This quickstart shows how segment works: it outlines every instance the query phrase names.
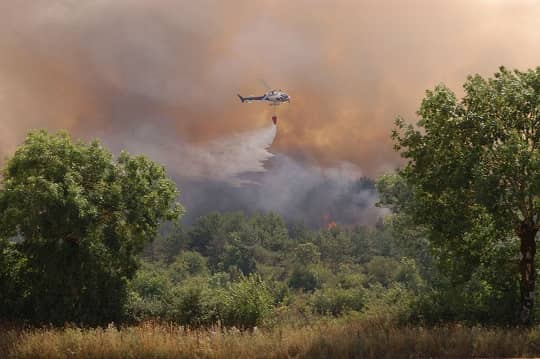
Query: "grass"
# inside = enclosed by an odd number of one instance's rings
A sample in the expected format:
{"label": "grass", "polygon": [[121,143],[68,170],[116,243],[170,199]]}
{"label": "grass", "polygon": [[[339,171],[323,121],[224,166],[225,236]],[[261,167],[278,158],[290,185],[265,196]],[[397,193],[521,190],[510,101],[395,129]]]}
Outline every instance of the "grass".
{"label": "grass", "polygon": [[210,358],[214,359],[229,358],[426,358],[434,357],[455,358],[478,357],[519,357],[540,355],[540,329],[531,329],[470,327],[457,325],[430,328],[418,327],[399,327],[372,322],[363,321],[354,323],[343,323],[333,322],[297,328],[287,327],[264,330],[240,331],[236,329],[211,328],[194,330],[174,325],[149,323],[118,329],[113,326],[95,329],[81,329],[76,327],[31,329],[3,328],[0,333],[0,357],[5,358]]}

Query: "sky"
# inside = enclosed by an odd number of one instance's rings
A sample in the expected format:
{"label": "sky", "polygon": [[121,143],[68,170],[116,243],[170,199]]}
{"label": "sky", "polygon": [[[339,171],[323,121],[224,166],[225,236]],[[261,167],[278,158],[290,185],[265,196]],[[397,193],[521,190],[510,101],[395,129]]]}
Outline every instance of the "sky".
{"label": "sky", "polygon": [[[400,114],[412,123],[425,90],[444,82],[458,93],[467,75],[478,73],[489,77],[500,65],[524,70],[539,65],[540,45],[540,2],[529,0],[454,0],[450,1],[416,0],[287,0],[258,1],[250,0],[152,0],[0,0],[0,162],[9,157],[31,128],[66,129],[79,139],[98,138],[116,153],[122,149],[145,154],[167,166],[170,174],[178,183],[191,219],[210,210],[276,211],[293,220],[317,224],[326,213],[345,224],[372,223],[382,212],[374,207],[376,192],[360,180],[364,175],[374,178],[401,165],[399,155],[393,151],[390,135],[395,117]],[[271,125],[272,108],[262,104],[241,104],[235,94],[260,94],[266,90],[262,82],[287,90],[293,101],[278,108],[278,128]]]}

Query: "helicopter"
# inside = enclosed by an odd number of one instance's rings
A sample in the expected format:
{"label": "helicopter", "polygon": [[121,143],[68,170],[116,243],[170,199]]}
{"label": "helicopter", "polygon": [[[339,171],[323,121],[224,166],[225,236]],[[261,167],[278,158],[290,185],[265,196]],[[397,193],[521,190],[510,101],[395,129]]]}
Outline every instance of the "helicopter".
{"label": "helicopter", "polygon": [[250,103],[254,101],[269,101],[271,106],[278,106],[282,103],[286,102],[290,103],[290,96],[283,91],[284,90],[278,89],[280,90],[271,90],[267,91],[264,95],[260,96],[252,96],[244,97],[239,94],[237,94],[243,104],[245,102]]}
{"label": "helicopter", "polygon": [[263,80],[262,82],[268,90],[264,95],[260,96],[252,96],[244,97],[239,94],[238,95],[242,103],[250,103],[256,101],[266,101],[270,103],[270,106],[274,106],[274,114],[272,117],[273,124],[277,126],[277,119],[276,110],[278,106],[285,102],[290,103],[291,98],[287,93],[280,89],[279,90],[271,89]]}

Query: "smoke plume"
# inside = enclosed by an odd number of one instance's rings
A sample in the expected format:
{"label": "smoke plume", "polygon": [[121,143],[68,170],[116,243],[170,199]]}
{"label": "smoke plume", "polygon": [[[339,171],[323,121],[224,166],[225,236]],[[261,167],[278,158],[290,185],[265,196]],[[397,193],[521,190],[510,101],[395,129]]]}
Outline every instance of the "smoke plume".
{"label": "smoke plume", "polygon": [[240,175],[259,173],[265,171],[264,162],[274,156],[268,150],[276,135],[276,126],[271,124],[263,128],[231,134],[209,141],[203,145],[191,144],[177,137],[173,137],[167,132],[151,126],[141,126],[132,131],[123,132],[116,135],[115,140],[110,146],[128,150],[131,154],[144,154],[152,158],[157,159],[168,168],[171,175],[180,178],[188,178],[192,180],[200,180],[211,179],[215,181],[221,181],[236,185],[249,182]]}
{"label": "smoke plume", "polygon": [[[10,155],[30,128],[67,129],[79,138],[99,138],[116,151],[123,148],[149,154],[153,159],[165,163],[183,188],[184,198],[206,209],[212,201],[217,208],[273,209],[294,218],[300,212],[311,218],[320,217],[319,211],[333,203],[350,209],[340,214],[351,223],[372,216],[358,210],[360,202],[370,206],[362,191],[351,190],[360,175],[374,177],[401,164],[398,155],[393,152],[389,133],[397,113],[412,119],[425,90],[443,81],[456,91],[469,73],[491,74],[500,65],[524,69],[538,65],[540,2],[525,0],[462,0],[448,1],[296,0],[253,1],[243,0],[154,0],[0,0],[0,159]],[[279,108],[279,128],[269,153],[267,148],[274,136],[268,126],[273,110],[260,104],[241,104],[235,94],[262,94],[260,79],[291,94],[293,103]],[[351,203],[340,202],[340,198],[350,196]]]}

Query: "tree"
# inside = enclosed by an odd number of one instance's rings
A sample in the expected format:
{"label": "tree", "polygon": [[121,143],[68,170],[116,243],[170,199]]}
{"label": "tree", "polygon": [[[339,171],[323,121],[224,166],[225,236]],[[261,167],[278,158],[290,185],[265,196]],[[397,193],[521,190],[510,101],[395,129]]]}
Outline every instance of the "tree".
{"label": "tree", "polygon": [[245,226],[246,218],[242,213],[229,213],[223,214],[216,212],[212,212],[200,218],[192,227],[188,233],[189,241],[189,249],[197,251],[203,255],[208,257],[208,265],[212,271],[216,271],[221,261],[231,232],[238,231],[241,227]]}
{"label": "tree", "polygon": [[293,270],[288,281],[288,285],[292,288],[298,289],[302,289],[306,291],[313,291],[321,286],[321,280],[319,277],[318,273],[314,270],[313,266],[308,266],[296,265]]}
{"label": "tree", "polygon": [[16,249],[14,244],[6,240],[0,239],[0,318],[4,318],[8,317],[14,313],[18,313],[24,310],[25,298],[26,297],[25,284],[20,275],[27,264],[25,258]]}
{"label": "tree", "polygon": [[314,244],[309,242],[307,243],[303,243],[299,244],[295,250],[295,260],[302,266],[307,266],[311,264],[316,264],[319,262],[321,254],[318,247]]}
{"label": "tree", "polygon": [[22,314],[35,321],[59,323],[71,321],[93,324],[119,319],[126,292],[126,280],[132,277],[137,266],[135,255],[141,251],[145,243],[153,239],[161,222],[178,218],[183,208],[175,202],[178,192],[174,183],[167,176],[164,168],[142,156],[133,157],[122,151],[117,160],[96,141],[89,143],[75,142],[65,133],[50,135],[44,131],[31,132],[4,167],[0,184],[0,238],[18,238],[14,246],[26,261],[22,277],[29,292],[27,307],[32,311]]}
{"label": "tree", "polygon": [[228,242],[225,246],[221,264],[223,268],[229,272],[238,270],[243,275],[247,275],[256,271],[257,264],[252,253],[252,248],[241,241],[241,240],[237,232],[230,233]]}
{"label": "tree", "polygon": [[[396,119],[397,129],[392,133],[398,150],[409,162],[400,172],[411,192],[412,202],[407,208],[414,223],[429,229],[430,242],[436,247],[446,250],[448,255],[479,246],[475,248],[482,257],[482,246],[499,241],[509,242],[518,240],[521,254],[520,269],[520,310],[519,320],[523,323],[531,323],[535,289],[536,272],[534,259],[536,250],[536,235],[540,227],[540,109],[540,68],[524,72],[508,70],[502,67],[492,78],[486,79],[478,75],[469,77],[464,85],[465,96],[459,100],[453,92],[442,84],[428,93],[420,106],[418,128],[406,124],[401,118]],[[473,235],[484,228],[481,238],[489,237],[489,241],[476,241]]]}
{"label": "tree", "polygon": [[170,275],[173,280],[177,283],[182,281],[191,276],[204,275],[208,275],[207,259],[199,253],[195,251],[183,251],[178,255],[173,263],[169,266],[170,270]]}
{"label": "tree", "polygon": [[255,213],[249,220],[249,224],[251,228],[249,241],[256,242],[263,247],[275,252],[284,251],[289,241],[289,236],[287,228],[282,218],[273,213],[264,214],[260,213]]}
{"label": "tree", "polygon": [[267,315],[271,312],[274,299],[266,284],[259,275],[253,274],[242,278],[237,282],[232,284],[228,289],[225,301],[226,313],[225,318],[225,325],[234,325],[242,328],[253,327],[261,324]]}

